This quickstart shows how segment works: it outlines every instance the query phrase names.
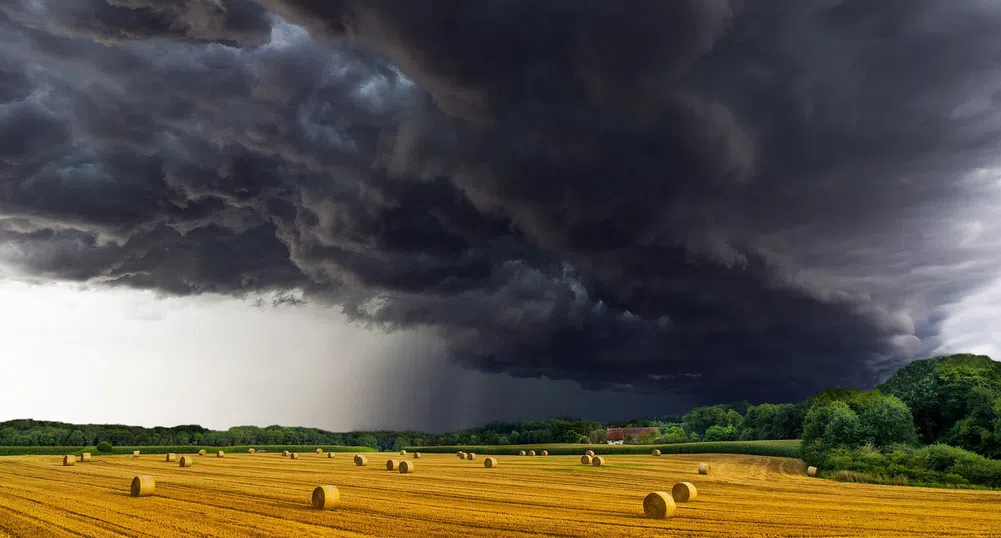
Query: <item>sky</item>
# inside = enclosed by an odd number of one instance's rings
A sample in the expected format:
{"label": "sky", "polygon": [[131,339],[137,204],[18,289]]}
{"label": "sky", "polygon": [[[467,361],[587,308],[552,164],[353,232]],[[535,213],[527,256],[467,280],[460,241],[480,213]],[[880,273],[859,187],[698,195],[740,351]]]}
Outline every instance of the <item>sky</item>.
{"label": "sky", "polygon": [[441,431],[495,420],[570,415],[599,420],[678,413],[695,406],[736,400],[794,402],[831,386],[870,389],[912,359],[956,352],[999,354],[1001,289],[1001,37],[1001,4],[992,1],[738,0],[500,2],[440,0],[0,0],[0,361],[0,417],[158,425],[303,425],[335,430],[383,428]]}

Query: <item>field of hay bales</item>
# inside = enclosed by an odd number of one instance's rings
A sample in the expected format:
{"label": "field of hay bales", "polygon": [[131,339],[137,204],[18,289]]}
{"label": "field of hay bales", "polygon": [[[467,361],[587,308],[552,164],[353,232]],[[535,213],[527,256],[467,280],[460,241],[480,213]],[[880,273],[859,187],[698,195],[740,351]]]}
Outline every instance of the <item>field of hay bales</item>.
{"label": "field of hay bales", "polygon": [[[194,465],[184,469],[160,456],[94,456],[90,462],[63,467],[61,456],[0,456],[0,536],[443,536],[524,536],[528,535],[597,536],[838,536],[851,535],[892,536],[997,535],[1001,529],[1001,492],[929,489],[835,482],[806,476],[800,460],[746,455],[605,455],[605,466],[581,465],[581,456],[496,456],[498,466],[486,469],[481,458],[471,461],[457,458],[455,454],[425,454],[416,462],[412,454],[368,453],[369,466],[356,467],[351,454],[323,455],[305,452],[295,461],[277,453],[194,456]],[[644,498],[653,491],[671,492],[675,482],[691,482],[698,490],[694,502],[677,504],[675,516],[664,520],[644,518]],[[314,488],[321,485],[336,485],[340,498],[329,511],[312,509]],[[130,497],[130,483],[136,475],[150,475],[156,482],[153,496]],[[412,463],[415,469],[409,474],[385,470],[389,458]],[[701,475],[696,471],[700,462],[711,463],[711,474]]]}

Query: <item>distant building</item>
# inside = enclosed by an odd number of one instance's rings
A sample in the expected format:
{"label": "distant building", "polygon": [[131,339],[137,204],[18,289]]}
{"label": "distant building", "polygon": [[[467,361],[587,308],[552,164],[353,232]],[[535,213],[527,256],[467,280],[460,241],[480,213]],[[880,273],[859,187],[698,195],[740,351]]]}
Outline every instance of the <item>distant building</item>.
{"label": "distant building", "polygon": [[639,428],[608,428],[606,436],[607,442],[609,444],[622,444],[628,439],[637,439],[642,436],[649,433],[659,433],[659,428],[653,427],[641,427]]}

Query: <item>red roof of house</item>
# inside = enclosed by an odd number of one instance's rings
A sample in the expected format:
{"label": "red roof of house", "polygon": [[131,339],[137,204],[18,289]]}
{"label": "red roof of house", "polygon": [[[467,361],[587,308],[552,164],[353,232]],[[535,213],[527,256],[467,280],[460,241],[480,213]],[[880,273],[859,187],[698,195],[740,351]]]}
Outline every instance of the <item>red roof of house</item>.
{"label": "red roof of house", "polygon": [[659,433],[659,428],[653,427],[642,427],[638,428],[607,428],[607,441],[624,441],[628,438],[638,438],[643,435],[652,432]]}

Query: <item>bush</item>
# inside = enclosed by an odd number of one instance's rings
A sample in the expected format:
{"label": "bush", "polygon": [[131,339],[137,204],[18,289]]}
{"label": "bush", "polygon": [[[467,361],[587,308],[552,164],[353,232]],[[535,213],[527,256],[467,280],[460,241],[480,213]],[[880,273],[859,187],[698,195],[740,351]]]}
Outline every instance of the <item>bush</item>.
{"label": "bush", "polygon": [[99,452],[104,453],[108,453],[112,452],[113,448],[111,443],[107,441],[102,441],[97,444],[96,449]]}
{"label": "bush", "polygon": [[934,471],[943,472],[950,468],[963,456],[964,450],[944,444],[933,444],[918,450],[914,455],[915,462],[919,464],[920,466]]}
{"label": "bush", "polygon": [[960,448],[938,444],[917,448],[899,445],[886,447],[881,451],[874,447],[866,446],[853,449],[843,447],[827,450],[820,465],[823,475],[842,481],[861,481],[880,484],[900,483],[923,486],[967,487],[976,486],[982,487],[1001,488],[1001,461],[992,460]]}

